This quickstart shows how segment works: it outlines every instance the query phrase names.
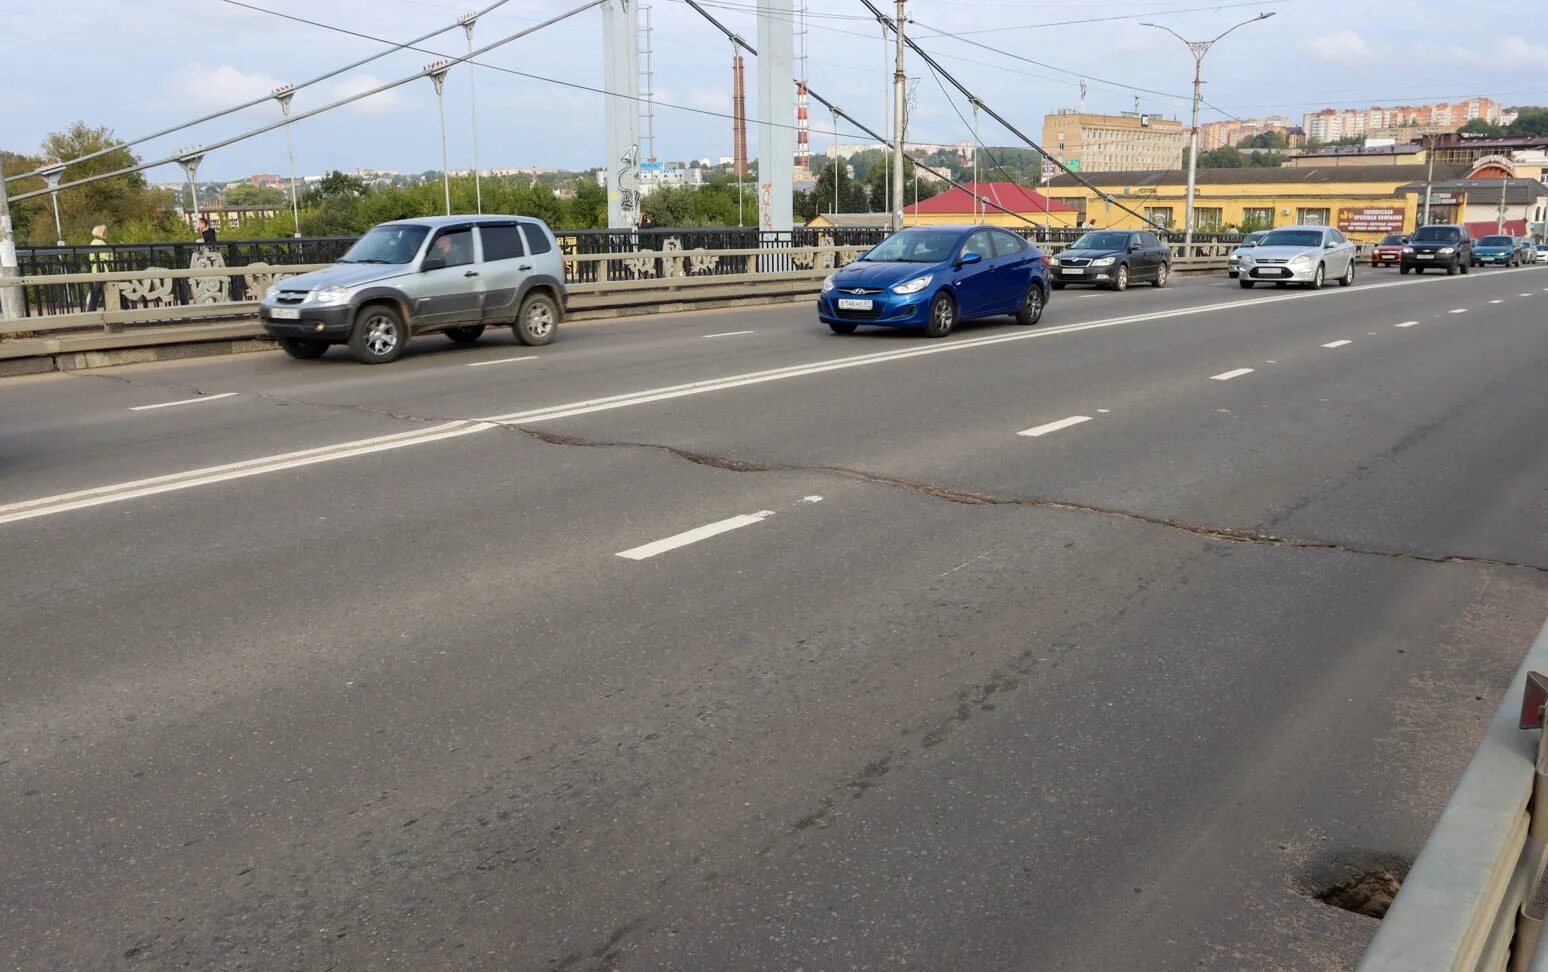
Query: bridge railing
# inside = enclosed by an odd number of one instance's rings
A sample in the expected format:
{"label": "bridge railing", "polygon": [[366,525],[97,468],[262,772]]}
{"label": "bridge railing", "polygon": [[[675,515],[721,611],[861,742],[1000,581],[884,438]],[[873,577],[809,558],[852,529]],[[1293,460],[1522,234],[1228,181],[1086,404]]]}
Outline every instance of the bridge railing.
{"label": "bridge railing", "polygon": [[1548,654],[1548,629],[1546,625],[1530,650],[1420,854],[1401,885],[1357,972],[1548,972],[1548,936],[1540,936],[1546,893],[1542,880],[1548,853],[1548,757],[1542,732],[1544,703],[1548,696]]}

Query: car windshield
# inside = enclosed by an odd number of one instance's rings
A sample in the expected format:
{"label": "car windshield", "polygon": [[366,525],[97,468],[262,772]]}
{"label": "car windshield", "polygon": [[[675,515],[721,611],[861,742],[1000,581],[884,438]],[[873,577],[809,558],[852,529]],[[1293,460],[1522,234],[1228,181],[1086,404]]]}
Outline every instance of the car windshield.
{"label": "car windshield", "polygon": [[369,231],[349,249],[339,263],[351,263],[407,264],[411,262],[429,231],[428,227],[415,224],[377,226]]}
{"label": "car windshield", "polygon": [[1456,242],[1459,234],[1455,228],[1435,226],[1433,227],[1424,227],[1417,230],[1412,237],[1412,242]]}
{"label": "car windshield", "polygon": [[1393,234],[1388,236],[1381,241],[1381,245],[1399,245],[1407,242],[1406,238],[1400,235]]}
{"label": "car windshield", "polygon": [[1239,246],[1243,248],[1253,247],[1258,245],[1262,242],[1263,237],[1267,235],[1267,231],[1256,231],[1247,235],[1241,242]]}
{"label": "car windshield", "polygon": [[1099,232],[1085,234],[1072,245],[1071,249],[1110,250],[1122,250],[1128,245],[1129,234],[1120,232]]}
{"label": "car windshield", "polygon": [[1323,235],[1321,231],[1311,230],[1280,230],[1268,233],[1260,242],[1260,246],[1269,247],[1273,246],[1290,247],[1311,247],[1321,245]]}
{"label": "car windshield", "polygon": [[893,235],[871,250],[862,258],[862,262],[887,262],[940,263],[949,259],[961,235],[960,231],[909,229]]}
{"label": "car windshield", "polygon": [[1509,236],[1488,236],[1480,240],[1480,244],[1486,246],[1514,246],[1515,242],[1514,238]]}

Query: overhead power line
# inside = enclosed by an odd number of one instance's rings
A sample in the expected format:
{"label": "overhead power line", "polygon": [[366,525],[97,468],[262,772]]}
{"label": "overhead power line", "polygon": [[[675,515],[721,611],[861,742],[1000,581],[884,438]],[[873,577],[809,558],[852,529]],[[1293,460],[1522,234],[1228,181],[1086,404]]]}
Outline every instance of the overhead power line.
{"label": "overhead power line", "polygon": [[[535,25],[504,37],[464,55],[448,57],[438,63],[400,79],[388,82],[365,91],[246,132],[159,159],[65,183],[55,187],[58,191],[175,162],[194,154],[203,154],[381,93],[468,61],[478,56],[606,2],[606,0],[589,0],[581,5]],[[45,188],[13,196],[13,202],[44,195],[57,190]],[[294,20],[290,15],[281,15]]]}
{"label": "overhead power line", "polygon": [[[190,128],[273,100],[274,94],[268,94],[153,133],[106,147],[72,159],[51,162],[32,171],[4,177],[7,182],[38,176],[57,168],[76,164]],[[291,92],[299,91],[436,36],[459,27],[459,21],[401,43],[383,41],[392,45],[386,49],[288,87]],[[505,4],[510,0],[496,0],[473,15],[476,19]],[[269,12],[234,0],[226,0],[234,5],[262,12]]]}

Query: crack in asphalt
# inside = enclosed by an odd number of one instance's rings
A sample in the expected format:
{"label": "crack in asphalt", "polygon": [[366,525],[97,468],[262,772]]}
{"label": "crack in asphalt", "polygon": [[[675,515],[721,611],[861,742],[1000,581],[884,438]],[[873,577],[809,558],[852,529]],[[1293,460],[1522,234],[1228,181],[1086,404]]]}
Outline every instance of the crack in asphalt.
{"label": "crack in asphalt", "polygon": [[1468,564],[1527,570],[1548,574],[1548,566],[1466,554],[1428,554],[1416,551],[1384,549],[1335,541],[1277,535],[1253,529],[1207,525],[1116,508],[1041,497],[1008,497],[940,486],[841,466],[789,463],[721,457],[656,443],[597,440],[542,431],[528,427],[502,423],[500,427],[525,434],[546,444],[575,447],[655,450],[695,464],[735,472],[793,472],[826,475],[911,492],[963,505],[1016,506],[1060,510],[1161,527],[1219,541],[1294,549],[1317,550],[1434,564]]}

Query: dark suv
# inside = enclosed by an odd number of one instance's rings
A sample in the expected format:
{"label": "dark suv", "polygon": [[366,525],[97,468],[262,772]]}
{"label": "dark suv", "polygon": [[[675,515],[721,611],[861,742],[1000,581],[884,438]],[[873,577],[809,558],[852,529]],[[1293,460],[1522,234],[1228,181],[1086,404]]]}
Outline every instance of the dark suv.
{"label": "dark suv", "polygon": [[1473,257],[1473,243],[1465,227],[1457,224],[1436,224],[1418,228],[1403,248],[1400,264],[1400,273],[1421,273],[1426,269],[1445,267],[1447,274],[1468,273]]}

